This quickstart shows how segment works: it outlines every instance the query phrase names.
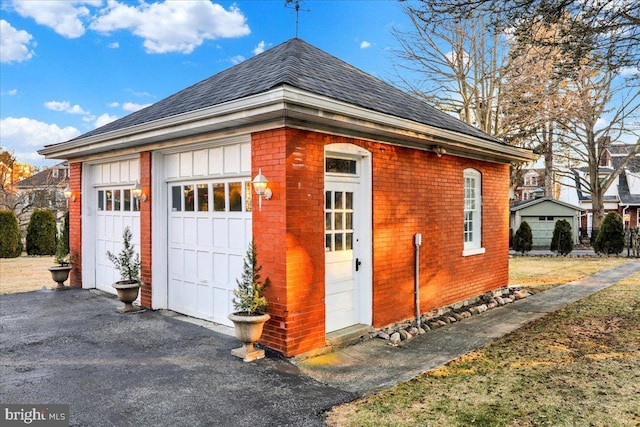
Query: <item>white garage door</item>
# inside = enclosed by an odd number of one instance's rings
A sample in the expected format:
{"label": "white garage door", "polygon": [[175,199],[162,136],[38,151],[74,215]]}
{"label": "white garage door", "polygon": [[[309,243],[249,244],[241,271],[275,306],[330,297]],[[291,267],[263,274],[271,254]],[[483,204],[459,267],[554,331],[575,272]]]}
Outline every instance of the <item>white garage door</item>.
{"label": "white garage door", "polygon": [[544,216],[537,216],[535,217],[522,217],[522,221],[526,221],[531,227],[534,247],[543,247],[548,249],[550,247],[553,235],[553,231],[555,227],[555,223],[559,220],[563,219],[567,220],[571,225],[572,221],[572,217]]}
{"label": "white garage door", "polygon": [[230,144],[213,148],[169,154],[165,157],[165,176],[167,180],[168,208],[168,308],[181,313],[227,325],[232,325],[226,316],[233,311],[232,300],[237,278],[241,276],[244,256],[252,236],[251,207],[252,188],[250,174],[251,170],[250,145],[247,137],[246,142]]}
{"label": "white garage door", "polygon": [[169,185],[170,210],[169,215],[169,273],[168,308],[191,316],[231,325],[227,317],[233,310],[232,304],[233,290],[236,286],[236,278],[241,277],[244,255],[251,237],[251,184],[248,177],[244,179],[211,180],[182,183],[173,183]]}
{"label": "white garage door", "polygon": [[116,293],[111,285],[120,279],[120,275],[106,255],[107,250],[117,254],[122,248],[122,235],[125,227],[130,227],[133,235],[133,243],[139,248],[140,225],[139,202],[133,198],[131,191],[138,176],[138,160],[127,160],[94,166],[94,195],[96,203],[95,237],[96,253],[95,283],[96,288],[112,294]]}

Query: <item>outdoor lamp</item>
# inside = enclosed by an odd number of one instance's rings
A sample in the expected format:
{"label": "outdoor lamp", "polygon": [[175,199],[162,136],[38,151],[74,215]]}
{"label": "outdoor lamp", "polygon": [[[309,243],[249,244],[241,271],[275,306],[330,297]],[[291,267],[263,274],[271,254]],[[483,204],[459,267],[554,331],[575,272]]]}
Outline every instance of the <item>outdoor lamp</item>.
{"label": "outdoor lamp", "polygon": [[64,197],[68,200],[75,201],[75,196],[69,186],[67,186],[63,191],[63,193]]}
{"label": "outdoor lamp", "polygon": [[262,199],[263,195],[269,201],[272,197],[272,190],[268,188],[268,181],[266,177],[261,173],[261,167],[257,176],[253,179],[252,183],[255,191],[259,196],[259,208],[261,212]]}
{"label": "outdoor lamp", "polygon": [[134,198],[144,201],[146,201],[147,198],[143,191],[143,189],[139,182],[140,181],[136,181],[136,184],[132,191]]}
{"label": "outdoor lamp", "polygon": [[433,150],[437,155],[439,158],[444,154],[446,153],[446,150],[443,148],[439,146],[437,146],[433,148]]}

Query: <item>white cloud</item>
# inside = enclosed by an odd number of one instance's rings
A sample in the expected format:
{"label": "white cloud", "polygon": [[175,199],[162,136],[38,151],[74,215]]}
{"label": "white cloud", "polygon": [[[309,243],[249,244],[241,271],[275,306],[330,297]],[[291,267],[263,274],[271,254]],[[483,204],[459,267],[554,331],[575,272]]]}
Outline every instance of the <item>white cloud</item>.
{"label": "white cloud", "polygon": [[263,52],[264,52],[265,48],[266,45],[264,41],[261,41],[253,50],[254,55],[257,55]]}
{"label": "white cloud", "polygon": [[7,92],[9,94],[7,95],[13,96],[17,94],[18,90],[16,89],[12,89]]}
{"label": "white cloud", "polygon": [[148,106],[152,104],[138,104],[130,102],[126,102],[122,104],[122,109],[126,111],[133,112],[140,110],[147,107]]}
{"label": "white cloud", "polygon": [[635,67],[629,66],[631,67],[623,67],[620,69],[618,74],[621,76],[628,76],[640,74],[640,67]]}
{"label": "white cloud", "polygon": [[129,30],[134,34],[144,39],[143,44],[148,53],[162,53],[171,52],[190,53],[206,40],[237,37],[248,35],[250,30],[245,17],[235,5],[226,10],[220,5],[209,1],[185,2],[143,3],[132,6],[114,0],[110,0],[107,7],[101,11],[101,15],[91,23],[90,28],[103,33],[109,33],[119,30]]}
{"label": "white cloud", "polygon": [[57,124],[48,124],[37,120],[24,117],[18,118],[9,117],[0,120],[0,133],[2,134],[3,148],[8,148],[12,147],[22,149],[25,147],[36,147],[40,148],[46,145],[66,141],[80,135],[80,131],[73,127],[60,128]]}
{"label": "white cloud", "polygon": [[77,104],[72,106],[68,101],[49,101],[44,103],[44,105],[47,109],[55,111],[64,112],[70,114],[78,114],[85,115],[90,113],[84,110]]}
{"label": "white cloud", "polygon": [[113,42],[108,45],[108,48],[115,49],[119,48],[120,47],[118,42]]}
{"label": "white cloud", "polygon": [[13,4],[16,10],[21,16],[33,18],[37,23],[51,28],[57,33],[68,38],[77,38],[83,35],[85,31],[84,25],[81,19],[89,15],[89,9],[83,5],[87,4],[93,6],[99,6],[103,3],[97,0],[85,1],[68,1],[46,0],[35,1],[21,0],[14,0]]}
{"label": "white cloud", "polygon": [[118,117],[117,116],[109,115],[108,113],[104,113],[97,118],[94,124],[96,129],[97,128],[103,126],[118,119]]}
{"label": "white cloud", "polygon": [[370,47],[371,45],[371,43],[367,41],[362,41],[360,45],[360,48],[365,49]]}
{"label": "white cloud", "polygon": [[241,55],[237,55],[233,57],[229,60],[235,65],[236,65],[246,60],[247,59],[243,56]]}
{"label": "white cloud", "polygon": [[116,108],[120,106],[121,105],[117,102],[110,102],[112,103],[108,104],[108,107],[112,108]]}
{"label": "white cloud", "polygon": [[30,47],[33,36],[24,30],[18,30],[5,20],[3,18],[0,22],[0,34],[2,35],[0,38],[0,62],[4,63],[19,62],[27,60],[33,57],[34,52]]}
{"label": "white cloud", "polygon": [[605,128],[610,125],[610,121],[606,119],[600,118],[598,118],[594,126],[594,129],[597,130]]}

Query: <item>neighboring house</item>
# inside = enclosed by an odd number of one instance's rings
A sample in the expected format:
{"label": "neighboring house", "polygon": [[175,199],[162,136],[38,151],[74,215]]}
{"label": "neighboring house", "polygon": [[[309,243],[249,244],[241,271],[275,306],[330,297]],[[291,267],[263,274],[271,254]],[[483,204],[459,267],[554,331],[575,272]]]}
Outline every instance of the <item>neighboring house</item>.
{"label": "neighboring house", "polygon": [[536,194],[536,190],[544,195],[544,169],[524,169],[519,185],[515,188],[515,201],[524,201],[534,199]]}
{"label": "neighboring house", "polygon": [[[612,212],[617,212],[623,217],[626,227],[634,228],[640,225],[640,152],[634,158],[629,161],[619,176],[604,193],[604,203],[605,213]],[[581,216],[581,237],[590,237],[592,233],[592,224],[593,220],[591,196],[586,189],[584,183],[589,181],[588,168],[571,168],[562,179],[562,186],[559,199],[570,204],[582,207],[586,213]],[[617,144],[611,146],[602,157],[599,167],[600,173],[604,176],[612,172],[631,151],[634,146],[633,144]]]}
{"label": "neighboring house", "polygon": [[17,208],[20,212],[19,218],[22,226],[26,226],[34,209],[48,209],[53,211],[59,220],[67,210],[67,202],[64,196],[64,190],[69,184],[69,167],[67,161],[48,167],[37,173],[16,183],[14,187],[16,191]]}
{"label": "neighboring house", "polygon": [[572,229],[574,243],[579,243],[580,214],[585,210],[580,207],[571,205],[560,201],[545,197],[519,202],[511,206],[511,217],[510,224],[513,234],[518,229],[523,221],[527,222],[531,228],[534,248],[544,248],[549,249],[553,235],[553,231],[555,227],[555,223],[560,220],[564,220],[568,221]]}
{"label": "neighboring house", "polygon": [[[270,317],[261,342],[289,357],[325,346],[327,335],[348,327],[379,327],[414,317],[415,233],[422,233],[420,256],[420,312],[425,312],[508,285],[508,207],[510,162],[535,160],[533,152],[510,146],[298,39],[292,39],[147,107],[67,142],[46,146],[40,154],[69,160],[74,201],[70,203],[72,253],[79,254],[71,279],[73,285],[113,292],[111,284],[118,278],[104,252],[120,248],[123,226],[131,226],[142,258],[142,306],[171,310],[230,326],[231,300],[248,242],[255,240],[263,275],[272,281],[267,290]],[[260,173],[266,178],[273,196],[259,198],[252,189],[252,180]],[[139,181],[144,194],[138,201],[131,192]]]}

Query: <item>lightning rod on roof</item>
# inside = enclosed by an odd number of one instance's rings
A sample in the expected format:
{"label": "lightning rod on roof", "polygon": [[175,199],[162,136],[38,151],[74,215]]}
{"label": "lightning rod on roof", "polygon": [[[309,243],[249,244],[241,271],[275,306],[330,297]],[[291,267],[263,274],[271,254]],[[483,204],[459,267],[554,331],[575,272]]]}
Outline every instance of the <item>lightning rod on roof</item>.
{"label": "lightning rod on roof", "polygon": [[305,11],[310,11],[307,9],[301,9],[300,6],[303,0],[285,0],[285,7],[291,7],[295,9],[296,17],[296,38],[298,38],[299,16],[299,12],[300,10]]}

